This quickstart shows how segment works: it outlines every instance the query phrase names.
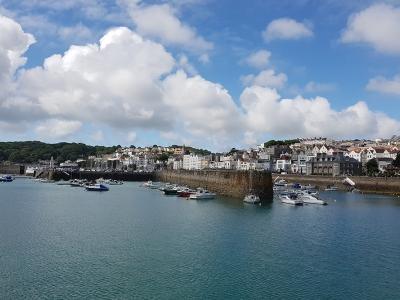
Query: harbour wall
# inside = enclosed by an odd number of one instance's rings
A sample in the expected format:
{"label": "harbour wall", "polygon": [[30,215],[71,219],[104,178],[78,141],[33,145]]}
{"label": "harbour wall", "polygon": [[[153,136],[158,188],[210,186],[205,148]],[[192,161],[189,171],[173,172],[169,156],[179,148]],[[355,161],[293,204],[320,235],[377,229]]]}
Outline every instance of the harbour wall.
{"label": "harbour wall", "polygon": [[25,168],[23,165],[9,164],[0,164],[0,174],[19,175],[21,175],[25,173]]}
{"label": "harbour wall", "polygon": [[242,198],[251,191],[253,193],[259,196],[262,202],[271,202],[273,197],[273,186],[271,172],[247,171],[212,170],[198,170],[194,171],[182,170],[163,170],[155,173],[155,180],[187,185],[192,188],[202,187],[207,189],[220,195],[238,198]]}
{"label": "harbour wall", "polygon": [[47,178],[58,181],[61,180],[80,179],[95,180],[100,178],[117,180],[128,181],[144,181],[153,180],[154,176],[154,173],[144,172],[114,172],[82,171],[74,171],[70,172],[56,171],[46,171],[41,174],[40,177]]}
{"label": "harbour wall", "polygon": [[[355,176],[351,176],[350,179],[355,182],[356,186],[354,186],[362,192],[367,193],[387,194],[394,195],[400,195],[400,178],[396,177],[377,177]],[[279,175],[279,179],[280,178],[284,179],[290,183],[294,183],[307,184],[315,185],[322,189],[327,187],[329,185],[333,185],[337,186],[341,190],[348,190],[349,186],[344,185],[342,182],[346,177],[319,176],[309,175],[300,175],[288,174],[286,175]],[[273,177],[274,181],[278,175],[274,173]]]}

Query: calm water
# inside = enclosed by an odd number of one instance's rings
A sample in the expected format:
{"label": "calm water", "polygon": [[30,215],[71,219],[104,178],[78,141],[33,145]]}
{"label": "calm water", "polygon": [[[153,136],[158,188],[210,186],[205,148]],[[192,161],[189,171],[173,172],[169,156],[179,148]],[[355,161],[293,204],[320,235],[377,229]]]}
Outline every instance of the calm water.
{"label": "calm water", "polygon": [[164,196],[155,190],[149,190],[134,182],[112,187],[107,193],[86,192],[79,188],[38,183],[24,179],[17,179],[12,183],[0,185],[0,299],[38,298],[65,299],[69,298],[102,299],[150,298],[179,299],[185,298],[214,299],[247,299],[251,298],[310,299],[400,299],[400,198],[334,192],[322,194],[331,205],[325,206],[288,207],[277,202],[267,207],[250,206],[227,199],[196,201]]}

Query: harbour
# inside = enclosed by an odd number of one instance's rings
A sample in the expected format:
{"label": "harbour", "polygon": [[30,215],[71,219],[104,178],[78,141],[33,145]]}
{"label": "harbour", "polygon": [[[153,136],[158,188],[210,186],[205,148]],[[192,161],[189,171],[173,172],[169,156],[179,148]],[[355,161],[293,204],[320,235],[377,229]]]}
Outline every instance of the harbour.
{"label": "harbour", "polygon": [[285,298],[308,299],[312,298],[353,299],[380,298],[397,299],[400,295],[397,279],[400,275],[398,224],[400,216],[400,203],[397,197],[348,193],[337,191],[320,193],[328,203],[327,207],[311,205],[300,207],[284,205],[278,201],[262,206],[247,205],[240,199],[218,196],[208,201],[194,201],[174,196],[166,196],[158,190],[144,187],[138,182],[126,182],[122,185],[110,186],[110,191],[103,194],[55,184],[44,184],[28,179],[16,178],[13,182],[1,184],[0,211],[0,299],[40,298],[50,294],[57,298],[192,298],[196,299],[247,298]]}

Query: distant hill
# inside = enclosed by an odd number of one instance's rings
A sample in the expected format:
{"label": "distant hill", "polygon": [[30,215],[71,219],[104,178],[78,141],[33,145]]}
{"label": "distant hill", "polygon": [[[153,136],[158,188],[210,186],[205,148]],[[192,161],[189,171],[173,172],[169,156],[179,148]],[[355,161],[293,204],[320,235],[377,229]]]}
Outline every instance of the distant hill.
{"label": "distant hill", "polygon": [[0,161],[9,161],[17,163],[32,163],[37,162],[40,160],[50,160],[52,156],[56,162],[62,162],[68,160],[75,160],[81,158],[85,158],[90,155],[97,155],[114,153],[113,152],[121,146],[104,147],[106,146],[92,146],[81,143],[64,143],[49,144],[37,141],[26,141],[22,142],[0,142]]}

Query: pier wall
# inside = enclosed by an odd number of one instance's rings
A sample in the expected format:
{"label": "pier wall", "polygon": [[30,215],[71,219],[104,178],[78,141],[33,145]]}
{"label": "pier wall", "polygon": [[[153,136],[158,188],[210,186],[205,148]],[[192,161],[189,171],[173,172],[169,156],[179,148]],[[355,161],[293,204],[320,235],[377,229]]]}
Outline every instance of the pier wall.
{"label": "pier wall", "polygon": [[58,181],[59,180],[81,179],[94,180],[101,178],[108,179],[127,181],[145,181],[152,180],[154,176],[154,173],[148,173],[144,172],[142,173],[134,172],[136,173],[130,172],[104,172],[78,171],[72,172],[52,171],[48,171],[43,173],[41,177],[48,178]]}
{"label": "pier wall", "polygon": [[194,171],[182,170],[164,170],[155,173],[155,180],[187,185],[193,188],[203,187],[220,195],[238,198],[243,198],[250,190],[257,195],[258,195],[263,202],[271,202],[273,197],[272,177],[270,172],[246,171],[214,170],[198,170]]}
{"label": "pier wall", "polygon": [[21,175],[25,173],[25,167],[22,165],[12,164],[8,164],[0,163],[0,174],[20,175]]}
{"label": "pier wall", "polygon": [[[360,190],[361,192],[370,193],[388,194],[395,195],[400,195],[400,178],[396,177],[378,177],[356,176],[351,176],[350,179],[356,183],[356,188]],[[350,188],[342,183],[342,182],[345,177],[319,176],[309,175],[299,175],[289,174],[287,175],[279,175],[279,179],[280,178],[284,179],[290,183],[295,183],[316,185],[320,188],[324,188],[328,185],[333,185],[337,186],[340,190],[347,190]],[[278,175],[274,174],[272,179],[275,179]]]}

